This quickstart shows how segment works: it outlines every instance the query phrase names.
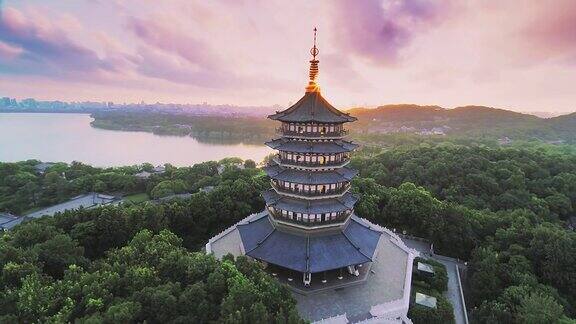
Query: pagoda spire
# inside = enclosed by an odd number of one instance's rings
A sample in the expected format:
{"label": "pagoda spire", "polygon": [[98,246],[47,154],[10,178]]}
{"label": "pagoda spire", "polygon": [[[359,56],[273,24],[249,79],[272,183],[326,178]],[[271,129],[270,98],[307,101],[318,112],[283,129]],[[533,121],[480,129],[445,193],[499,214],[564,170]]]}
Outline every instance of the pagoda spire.
{"label": "pagoda spire", "polygon": [[316,44],[317,32],[317,28],[314,28],[314,44],[310,51],[310,52],[313,57],[310,61],[309,82],[306,88],[306,92],[320,92],[320,89],[316,82],[316,78],[318,74],[319,70],[318,66],[319,60],[316,59],[317,54],[318,56],[319,51]]}

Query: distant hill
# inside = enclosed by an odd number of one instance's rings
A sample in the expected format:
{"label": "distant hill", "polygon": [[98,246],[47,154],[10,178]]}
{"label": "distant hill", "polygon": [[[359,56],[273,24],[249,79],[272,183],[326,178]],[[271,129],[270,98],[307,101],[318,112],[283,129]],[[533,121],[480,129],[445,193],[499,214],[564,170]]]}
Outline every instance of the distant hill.
{"label": "distant hill", "polygon": [[425,135],[455,135],[487,137],[497,138],[506,137],[513,139],[539,139],[547,141],[565,141],[574,142],[576,138],[576,113],[546,119],[523,113],[483,106],[466,106],[449,109],[438,106],[423,106],[411,104],[383,105],[374,109],[356,108],[348,110],[350,114],[358,118],[359,122],[351,125],[355,132],[367,134],[378,133],[394,133],[398,132],[415,133]]}
{"label": "distant hill", "polygon": [[[273,112],[287,108],[278,106],[248,106],[197,104],[145,104],[115,104],[111,102],[82,102],[38,101],[34,99],[17,100],[12,98],[0,98],[0,112],[50,112],[91,113],[94,118],[92,125],[99,128],[132,131],[144,131],[167,135],[193,136],[205,140],[211,139],[258,142],[273,135],[276,125],[265,117]],[[361,108],[353,108],[346,111],[358,118],[358,122],[350,125],[351,130],[358,134],[377,134],[398,133],[417,134],[429,136],[461,136],[471,138],[503,139],[504,141],[520,139],[537,139],[550,142],[563,142],[576,143],[576,113],[549,118],[543,118],[529,114],[482,106],[465,106],[449,109],[434,105],[395,104],[381,106],[373,109]]]}

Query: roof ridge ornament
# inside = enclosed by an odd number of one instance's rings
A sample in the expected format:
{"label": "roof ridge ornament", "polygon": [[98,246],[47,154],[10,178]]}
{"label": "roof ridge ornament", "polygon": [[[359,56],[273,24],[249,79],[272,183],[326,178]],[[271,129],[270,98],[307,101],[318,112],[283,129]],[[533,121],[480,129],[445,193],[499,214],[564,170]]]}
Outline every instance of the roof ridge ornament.
{"label": "roof ridge ornament", "polygon": [[316,92],[320,92],[320,89],[316,82],[316,78],[319,72],[318,63],[320,62],[315,58],[319,53],[316,43],[317,35],[317,29],[315,26],[314,31],[314,44],[310,52],[313,57],[310,61],[309,80],[308,86],[306,88],[306,93]]}

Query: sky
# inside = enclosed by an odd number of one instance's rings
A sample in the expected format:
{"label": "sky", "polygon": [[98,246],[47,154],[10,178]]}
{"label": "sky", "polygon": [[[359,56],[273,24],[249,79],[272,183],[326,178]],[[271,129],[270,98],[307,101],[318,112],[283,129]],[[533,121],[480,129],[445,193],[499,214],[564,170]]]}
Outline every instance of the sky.
{"label": "sky", "polygon": [[483,105],[519,111],[558,112],[576,112],[576,0],[442,0],[320,0],[316,1],[240,0],[193,1],[187,0],[0,0],[0,95],[22,99],[30,97],[42,100],[189,103],[253,105],[290,105],[302,96],[306,85],[314,27],[318,28],[320,71],[318,79],[323,95],[337,107],[342,108],[400,103],[440,105],[448,108],[466,105]]}

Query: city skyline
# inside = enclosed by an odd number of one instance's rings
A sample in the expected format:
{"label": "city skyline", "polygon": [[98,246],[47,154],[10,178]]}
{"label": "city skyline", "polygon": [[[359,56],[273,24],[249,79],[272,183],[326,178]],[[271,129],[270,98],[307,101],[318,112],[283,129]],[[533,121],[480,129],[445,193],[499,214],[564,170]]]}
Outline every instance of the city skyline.
{"label": "city skyline", "polygon": [[191,103],[207,101],[212,104],[275,105],[288,106],[295,92],[304,91],[311,38],[311,30],[317,25],[321,70],[319,81],[323,94],[338,107],[373,106],[396,103],[434,104],[451,107],[475,104],[528,112],[572,112],[576,95],[570,86],[576,82],[573,71],[576,61],[576,3],[564,0],[544,3],[533,1],[495,3],[446,1],[442,3],[424,0],[351,2],[344,1],[295,2],[290,6],[282,6],[280,2],[211,2],[169,1],[163,2],[122,0],[110,1],[53,1],[49,5],[41,1],[8,1],[0,2],[0,84],[2,95],[20,99],[30,97],[41,100]]}

